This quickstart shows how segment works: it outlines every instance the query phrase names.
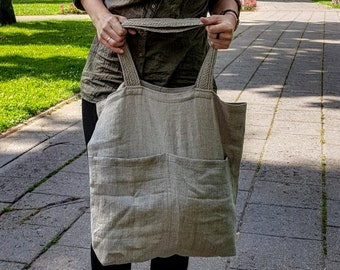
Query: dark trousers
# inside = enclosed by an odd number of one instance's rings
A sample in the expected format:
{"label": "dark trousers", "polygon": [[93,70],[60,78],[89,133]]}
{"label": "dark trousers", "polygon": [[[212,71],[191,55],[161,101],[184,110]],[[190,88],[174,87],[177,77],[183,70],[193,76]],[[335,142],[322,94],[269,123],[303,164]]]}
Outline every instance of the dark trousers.
{"label": "dark trousers", "polygon": [[[83,127],[85,139],[87,145],[92,135],[95,128],[96,123],[98,119],[96,109],[96,104],[92,103],[82,100],[82,111]],[[151,261],[151,270],[187,270],[189,258],[188,257],[184,257],[177,255],[167,258],[156,258]],[[131,264],[117,265],[103,266],[98,259],[91,246],[91,262],[92,270],[131,270]]]}

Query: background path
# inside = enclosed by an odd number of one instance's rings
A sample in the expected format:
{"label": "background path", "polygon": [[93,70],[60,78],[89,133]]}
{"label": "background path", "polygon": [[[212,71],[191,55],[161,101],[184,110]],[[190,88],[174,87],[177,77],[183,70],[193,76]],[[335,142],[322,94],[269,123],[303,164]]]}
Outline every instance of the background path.
{"label": "background path", "polygon": [[[326,8],[308,1],[258,1],[257,12],[242,12],[241,23],[232,46],[229,50],[219,52],[216,68],[216,79],[220,89],[219,93],[225,101],[247,101],[248,106],[246,136],[239,188],[238,205],[238,226],[240,233],[237,256],[233,258],[191,258],[189,270],[220,270],[224,269],[261,270],[303,269],[322,270],[326,268],[330,270],[340,269],[340,111],[340,79],[338,67],[340,60],[340,11]],[[0,209],[4,209],[0,216],[0,269],[83,270],[90,269],[89,251],[90,241],[88,170],[81,125],[80,100],[69,103],[13,133],[0,139]],[[133,265],[133,270],[148,270],[147,263]]]}

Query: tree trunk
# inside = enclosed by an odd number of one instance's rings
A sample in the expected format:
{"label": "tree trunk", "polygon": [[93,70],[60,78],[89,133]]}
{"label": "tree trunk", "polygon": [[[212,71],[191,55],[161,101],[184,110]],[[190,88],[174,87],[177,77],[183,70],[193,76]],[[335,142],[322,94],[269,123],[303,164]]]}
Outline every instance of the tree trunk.
{"label": "tree trunk", "polygon": [[332,3],[335,4],[340,4],[340,0],[332,0]]}
{"label": "tree trunk", "polygon": [[0,21],[1,25],[12,24],[16,23],[16,19],[13,7],[12,2],[11,0],[0,0]]}

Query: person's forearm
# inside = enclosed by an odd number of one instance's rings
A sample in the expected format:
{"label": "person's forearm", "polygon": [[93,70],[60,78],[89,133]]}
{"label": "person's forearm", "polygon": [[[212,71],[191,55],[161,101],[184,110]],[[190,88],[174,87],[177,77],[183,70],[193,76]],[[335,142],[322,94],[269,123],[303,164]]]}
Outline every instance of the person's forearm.
{"label": "person's forearm", "polygon": [[127,33],[134,34],[136,32],[132,29],[127,30],[122,27],[122,23],[127,20],[127,18],[116,14],[113,14],[107,9],[102,0],[81,0],[82,5],[89,15],[97,31],[97,35],[99,42],[112,51],[120,54],[124,53],[122,47],[125,43]]}
{"label": "person's forearm", "polygon": [[239,17],[241,8],[241,4],[240,0],[217,0],[216,4],[212,7],[211,14],[214,15],[225,15],[232,18],[234,22],[234,30],[236,30],[239,24]]}
{"label": "person's forearm", "polygon": [[212,47],[216,49],[228,49],[233,39],[233,35],[238,26],[239,22],[239,18],[240,4],[239,0],[217,0],[214,5],[209,11],[211,16],[207,17],[202,17],[201,21],[206,27],[208,34],[208,39]]}
{"label": "person's forearm", "polygon": [[94,24],[96,25],[96,24],[99,20],[101,18],[104,16],[110,15],[110,13],[108,9],[105,6],[102,0],[81,0],[81,2],[84,8],[89,15]]}
{"label": "person's forearm", "polygon": [[[229,9],[233,10],[239,14],[239,10],[240,4],[239,0],[218,0],[211,10],[211,14],[214,15],[218,15],[222,12]],[[238,2],[239,4],[239,5],[237,4]]]}

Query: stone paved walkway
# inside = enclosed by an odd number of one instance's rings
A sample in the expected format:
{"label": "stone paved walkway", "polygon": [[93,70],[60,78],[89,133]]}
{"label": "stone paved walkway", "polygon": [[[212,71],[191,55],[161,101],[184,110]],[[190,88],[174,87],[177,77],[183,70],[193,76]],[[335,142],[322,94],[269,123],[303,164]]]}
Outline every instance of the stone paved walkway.
{"label": "stone paved walkway", "polygon": [[[239,187],[238,206],[238,226],[240,233],[237,249],[238,255],[233,258],[191,258],[189,270],[222,270],[226,269],[251,270],[282,270],[287,269],[340,270],[340,78],[338,69],[340,60],[340,10],[334,10],[306,1],[258,1],[257,12],[243,12],[241,18],[242,22],[230,50],[219,52],[216,68],[216,79],[220,89],[219,94],[226,101],[248,101],[246,137]],[[43,117],[0,139],[0,209],[4,209],[0,216],[0,269],[83,270],[90,269],[89,251],[90,241],[88,176],[87,161],[81,127],[80,100],[69,103]],[[147,270],[149,262],[133,265],[133,270]]]}

